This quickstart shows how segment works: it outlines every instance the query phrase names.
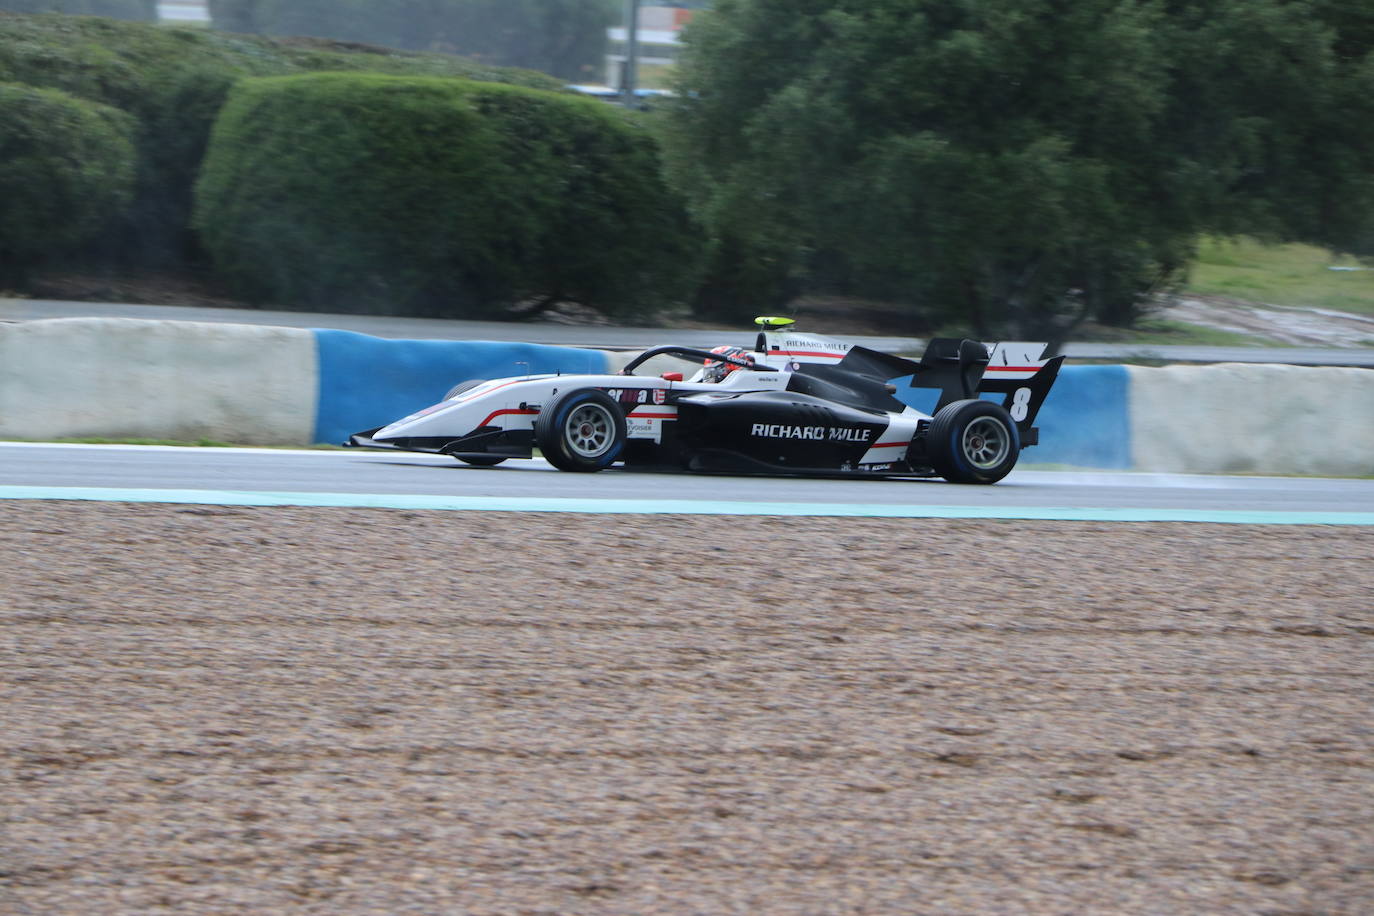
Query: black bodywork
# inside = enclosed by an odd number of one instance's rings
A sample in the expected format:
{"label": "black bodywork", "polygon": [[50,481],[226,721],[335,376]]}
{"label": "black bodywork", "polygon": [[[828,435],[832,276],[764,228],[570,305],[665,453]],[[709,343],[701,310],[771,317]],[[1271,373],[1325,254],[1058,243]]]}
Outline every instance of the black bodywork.
{"label": "black bodywork", "polygon": [[886,411],[845,404],[792,390],[720,395],[698,393],[678,400],[677,434],[686,467],[695,470],[766,471],[788,473],[832,473],[853,470],[890,424]]}
{"label": "black bodywork", "polygon": [[[1030,379],[1001,380],[984,377],[989,361],[987,347],[973,340],[933,339],[919,362],[856,346],[835,364],[797,362],[790,365],[792,372],[786,390],[721,394],[713,392],[671,393],[667,402],[678,407],[678,420],[667,427],[663,443],[628,450],[626,460],[632,464],[676,464],[693,470],[797,474],[861,474],[867,476],[934,475],[922,436],[929,421],[921,421],[903,460],[881,465],[860,465],[861,459],[890,426],[889,414],[902,412],[905,407],[890,380],[910,376],[909,387],[939,390],[940,396],[933,413],[958,400],[977,398],[982,391],[1004,394],[1001,405],[1010,411],[1016,390],[1030,389],[1017,424],[1021,448],[1039,442],[1034,419],[1057,374],[1064,357],[1054,357]],[[762,334],[757,346],[772,363],[787,363],[786,353],[769,351]],[[753,433],[758,425],[792,433],[765,437]],[[681,348],[663,347],[644,356],[678,352]],[[820,439],[806,435],[812,430],[826,430]]]}

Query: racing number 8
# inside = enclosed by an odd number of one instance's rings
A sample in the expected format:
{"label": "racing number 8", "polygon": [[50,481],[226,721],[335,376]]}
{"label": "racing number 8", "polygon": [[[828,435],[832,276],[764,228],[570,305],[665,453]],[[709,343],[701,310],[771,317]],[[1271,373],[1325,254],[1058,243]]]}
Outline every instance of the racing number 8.
{"label": "racing number 8", "polygon": [[1027,387],[1019,387],[1013,394],[1009,413],[1014,421],[1019,423],[1025,420],[1028,414],[1031,389]]}

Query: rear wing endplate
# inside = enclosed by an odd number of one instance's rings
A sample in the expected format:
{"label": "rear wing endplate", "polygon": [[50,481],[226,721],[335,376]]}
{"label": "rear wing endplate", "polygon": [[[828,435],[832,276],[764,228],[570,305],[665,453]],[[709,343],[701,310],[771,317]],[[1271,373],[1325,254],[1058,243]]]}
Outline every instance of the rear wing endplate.
{"label": "rear wing endplate", "polygon": [[933,388],[942,391],[933,413],[956,400],[981,397],[984,393],[1002,394],[1001,403],[1024,434],[1031,430],[1037,414],[1056,378],[1064,357],[1045,357],[1048,347],[1045,343],[1020,342],[984,343],[968,339],[937,338],[930,341],[910,384],[916,388]]}

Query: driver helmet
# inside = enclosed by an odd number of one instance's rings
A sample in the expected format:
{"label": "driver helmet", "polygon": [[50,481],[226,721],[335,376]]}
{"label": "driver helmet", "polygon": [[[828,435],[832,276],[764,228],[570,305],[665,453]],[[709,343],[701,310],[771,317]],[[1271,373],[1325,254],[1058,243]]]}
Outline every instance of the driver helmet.
{"label": "driver helmet", "polygon": [[[722,381],[731,373],[741,368],[738,364],[721,360],[709,359],[704,361],[703,381],[715,383]],[[719,354],[742,360],[752,366],[754,362],[753,358],[745,348],[734,346],[718,346],[709,351],[714,354]]]}

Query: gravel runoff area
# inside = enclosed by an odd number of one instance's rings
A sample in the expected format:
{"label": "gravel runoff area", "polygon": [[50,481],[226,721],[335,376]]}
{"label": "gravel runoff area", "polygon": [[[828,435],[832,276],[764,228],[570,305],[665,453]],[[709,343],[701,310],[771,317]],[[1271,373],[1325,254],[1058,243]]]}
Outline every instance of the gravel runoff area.
{"label": "gravel runoff area", "polygon": [[6,914],[295,913],[340,914],[866,914],[949,913],[1367,914],[1374,911],[1373,529],[1180,524],[599,516],[0,502],[0,681],[4,694],[0,911]]}

